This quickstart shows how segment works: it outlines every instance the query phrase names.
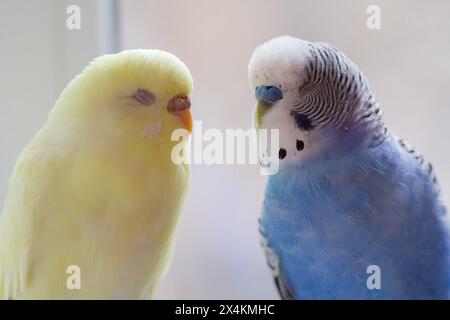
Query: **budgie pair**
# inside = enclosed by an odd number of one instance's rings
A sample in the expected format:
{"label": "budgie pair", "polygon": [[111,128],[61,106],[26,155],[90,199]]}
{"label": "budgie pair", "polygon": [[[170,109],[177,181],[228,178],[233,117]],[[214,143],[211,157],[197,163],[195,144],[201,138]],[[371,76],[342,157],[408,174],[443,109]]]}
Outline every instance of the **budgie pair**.
{"label": "budgie pair", "polygon": [[[258,47],[251,58],[249,69],[250,81],[258,101],[255,113],[256,128],[280,129],[280,171],[269,178],[260,225],[264,246],[281,296],[288,299],[395,298],[447,298],[449,285],[448,237],[449,233],[446,213],[431,169],[422,158],[386,130],[378,105],[359,69],[335,48],[290,37],[280,37]],[[159,50],[130,50],[98,58],[70,83],[56,103],[46,123],[20,155],[10,181],[10,188],[0,220],[0,297],[10,299],[134,299],[151,297],[168,264],[178,220],[189,186],[189,166],[171,161],[171,150],[178,141],[171,141],[171,133],[177,129],[193,130],[189,96],[192,90],[192,78],[187,67],[175,56]],[[67,268],[74,265],[82,272],[81,288],[74,290],[67,287]],[[367,288],[367,269],[376,265],[381,275],[381,288]]]}

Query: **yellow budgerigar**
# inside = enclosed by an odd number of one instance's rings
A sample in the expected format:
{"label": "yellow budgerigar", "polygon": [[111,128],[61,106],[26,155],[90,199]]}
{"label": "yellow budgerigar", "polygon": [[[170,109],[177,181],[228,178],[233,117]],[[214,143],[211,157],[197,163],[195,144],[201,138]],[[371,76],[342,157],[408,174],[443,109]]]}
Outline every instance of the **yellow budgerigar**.
{"label": "yellow budgerigar", "polygon": [[189,168],[187,164],[179,164],[171,159],[172,148],[180,142],[171,140],[172,131],[181,128],[192,131],[189,95],[192,89],[192,79],[188,68],[174,55],[158,50],[137,49],[100,57],[95,60],[67,86],[53,108],[46,123],[20,155],[13,172],[0,221],[0,297],[5,299],[127,299],[150,298],[167,265],[180,212],[188,191],[189,179]]}

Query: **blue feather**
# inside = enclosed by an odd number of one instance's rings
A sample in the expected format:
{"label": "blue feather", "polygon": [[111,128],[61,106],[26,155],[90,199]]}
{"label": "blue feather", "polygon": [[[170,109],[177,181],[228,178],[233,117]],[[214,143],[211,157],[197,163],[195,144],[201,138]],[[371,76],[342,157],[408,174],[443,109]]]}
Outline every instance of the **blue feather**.
{"label": "blue feather", "polygon": [[[282,273],[286,288],[297,299],[448,299],[450,285],[449,228],[445,207],[440,198],[439,192],[429,172],[393,138],[389,137],[376,147],[360,149],[333,159],[329,158],[300,165],[284,164],[276,175],[269,177],[260,224],[267,245],[277,257],[279,265],[275,270]],[[366,269],[371,265],[379,265],[381,273],[381,289],[369,289],[366,283],[369,276]]]}

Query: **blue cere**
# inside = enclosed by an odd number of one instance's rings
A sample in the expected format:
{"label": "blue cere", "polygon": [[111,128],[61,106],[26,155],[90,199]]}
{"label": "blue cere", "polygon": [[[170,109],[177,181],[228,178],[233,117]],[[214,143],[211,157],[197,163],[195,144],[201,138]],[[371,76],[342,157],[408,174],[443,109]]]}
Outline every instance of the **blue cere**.
{"label": "blue cere", "polygon": [[279,100],[283,99],[283,94],[281,90],[278,88],[274,86],[259,86],[261,87],[257,87],[255,91],[255,95],[258,100],[261,99],[269,103],[274,103]]}

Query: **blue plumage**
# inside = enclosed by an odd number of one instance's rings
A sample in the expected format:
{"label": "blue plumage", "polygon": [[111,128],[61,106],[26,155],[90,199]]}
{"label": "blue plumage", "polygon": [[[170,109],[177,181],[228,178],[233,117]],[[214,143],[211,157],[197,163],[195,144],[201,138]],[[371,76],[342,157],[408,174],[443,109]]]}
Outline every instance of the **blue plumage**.
{"label": "blue plumage", "polygon": [[[278,276],[282,273],[294,298],[311,299],[448,299],[450,286],[449,233],[445,211],[432,177],[423,165],[409,153],[393,138],[389,138],[374,148],[357,150],[339,159],[323,159],[319,162],[283,166],[279,173],[269,178],[261,221],[261,230],[267,242],[278,258]],[[381,289],[368,289],[366,282],[369,275],[366,271],[369,265],[378,265],[381,271]]]}

